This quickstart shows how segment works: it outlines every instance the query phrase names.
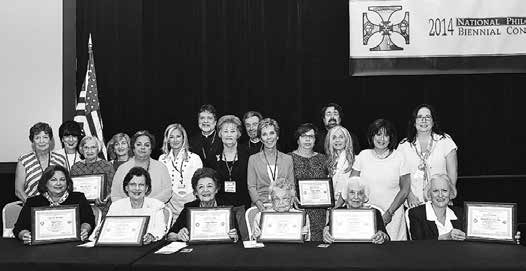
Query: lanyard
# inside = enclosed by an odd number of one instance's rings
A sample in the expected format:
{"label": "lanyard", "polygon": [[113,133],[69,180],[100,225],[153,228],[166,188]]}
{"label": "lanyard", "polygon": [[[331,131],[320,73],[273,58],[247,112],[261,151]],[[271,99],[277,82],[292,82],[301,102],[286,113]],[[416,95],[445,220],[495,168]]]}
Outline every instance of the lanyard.
{"label": "lanyard", "polygon": [[273,183],[276,179],[277,165],[278,156],[278,152],[276,149],[276,155],[275,159],[274,170],[272,170],[272,169],[266,155],[265,151],[263,149],[264,156],[268,167],[271,172],[272,178]]}
{"label": "lanyard", "polygon": [[225,163],[225,165],[227,169],[229,177],[229,180],[232,181],[232,169],[233,171],[235,161],[239,160],[238,159],[238,155],[236,151],[234,159],[232,162],[232,166],[230,167],[228,164],[225,153],[223,151],[222,156],[224,157],[222,157]]}
{"label": "lanyard", "polygon": [[176,172],[177,171],[179,173],[180,177],[180,182],[182,185],[183,181],[183,167],[184,161],[185,160],[181,159],[181,163],[179,171],[176,166],[176,165],[173,160],[171,162]]}
{"label": "lanyard", "polygon": [[[68,154],[65,149],[64,149],[66,163],[66,165],[69,172],[71,170],[71,166],[69,162]],[[75,151],[74,159],[73,160],[73,164],[71,165],[74,165],[76,161],[77,155],[77,151]]]}

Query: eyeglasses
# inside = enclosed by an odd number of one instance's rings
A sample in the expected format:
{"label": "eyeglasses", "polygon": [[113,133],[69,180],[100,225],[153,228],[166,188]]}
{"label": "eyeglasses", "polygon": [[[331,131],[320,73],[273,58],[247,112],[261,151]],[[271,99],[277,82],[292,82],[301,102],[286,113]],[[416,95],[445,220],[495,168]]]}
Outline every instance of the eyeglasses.
{"label": "eyeglasses", "polygon": [[136,184],[138,183],[128,183],[128,186],[131,188],[135,188],[144,189],[146,186],[146,184],[142,183]]}
{"label": "eyeglasses", "polygon": [[306,139],[315,139],[315,135],[311,135],[303,134],[299,137]]}
{"label": "eyeglasses", "polygon": [[415,118],[421,120],[429,121],[433,119],[431,115],[423,116],[419,115]]}

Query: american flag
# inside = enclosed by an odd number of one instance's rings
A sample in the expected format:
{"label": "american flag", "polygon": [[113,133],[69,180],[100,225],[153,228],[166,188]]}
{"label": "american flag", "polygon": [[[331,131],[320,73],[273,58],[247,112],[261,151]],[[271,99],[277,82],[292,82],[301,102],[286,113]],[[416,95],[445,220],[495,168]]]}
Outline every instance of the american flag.
{"label": "american flag", "polygon": [[102,151],[105,158],[107,157],[107,151],[104,144],[103,129],[103,125],[100,110],[100,105],[98,95],[96,77],[92,45],[91,34],[89,35],[88,50],[89,57],[85,79],[77,102],[74,120],[75,121],[81,124],[86,135],[95,136],[102,142]]}

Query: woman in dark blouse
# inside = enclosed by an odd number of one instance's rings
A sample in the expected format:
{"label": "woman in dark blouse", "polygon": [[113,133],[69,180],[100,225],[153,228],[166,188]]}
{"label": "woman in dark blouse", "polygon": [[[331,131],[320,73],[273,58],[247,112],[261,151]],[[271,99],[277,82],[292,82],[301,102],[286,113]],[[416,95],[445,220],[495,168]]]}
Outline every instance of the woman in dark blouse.
{"label": "woman in dark blouse", "polygon": [[[185,204],[183,209],[176,221],[170,229],[166,240],[173,241],[181,241],[185,242],[189,240],[190,234],[187,227],[188,223],[188,208],[193,207],[210,208],[231,206],[231,203],[220,196],[216,196],[221,187],[220,186],[216,171],[210,168],[203,168],[196,170],[191,180],[193,189],[197,199],[191,202]],[[236,222],[232,220],[234,227],[228,231],[228,235],[234,243],[238,241],[238,236],[236,228]]]}
{"label": "woman in dark blouse", "polygon": [[247,177],[248,153],[246,149],[238,143],[242,129],[242,124],[239,118],[233,115],[226,115],[218,119],[217,128],[218,135],[222,142],[219,152],[214,155],[210,155],[206,164],[210,167],[216,170],[219,180],[220,189],[217,194],[234,205],[233,211],[240,231],[241,238],[248,241],[248,231],[245,220],[245,210],[249,208],[251,203],[247,185]]}
{"label": "woman in dark blouse", "polygon": [[31,207],[42,207],[46,206],[55,207],[63,205],[72,205],[79,204],[80,235],[82,241],[88,238],[90,231],[94,228],[95,220],[91,207],[83,194],[79,192],[73,192],[73,183],[67,171],[64,167],[57,165],[52,165],[47,168],[39,181],[38,188],[40,195],[28,198],[21,211],[13,231],[14,235],[26,244],[31,244]]}
{"label": "woman in dark blouse", "polygon": [[[294,151],[290,153],[293,161],[294,173],[296,184],[299,179],[327,178],[328,176],[327,157],[323,154],[312,151],[318,134],[318,130],[312,123],[305,123],[298,127],[295,132],[295,138],[298,144],[298,148]],[[323,229],[326,221],[326,209],[322,208],[314,208],[312,209],[306,209],[305,212],[309,216],[310,220],[311,241],[323,241]]]}

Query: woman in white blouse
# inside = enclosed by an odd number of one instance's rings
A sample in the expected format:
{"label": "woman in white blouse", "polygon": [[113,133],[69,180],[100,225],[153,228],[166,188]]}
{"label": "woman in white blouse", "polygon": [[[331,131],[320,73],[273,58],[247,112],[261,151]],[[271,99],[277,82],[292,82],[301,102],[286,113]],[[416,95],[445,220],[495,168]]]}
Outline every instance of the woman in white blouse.
{"label": "woman in white blouse", "polygon": [[165,129],[162,149],[163,153],[159,158],[159,161],[164,164],[167,168],[171,179],[173,195],[167,205],[172,211],[174,215],[174,221],[180,214],[185,204],[196,199],[192,187],[191,180],[193,175],[196,170],[203,167],[203,163],[198,155],[189,151],[188,137],[185,128],[180,124],[176,123],[170,125]]}
{"label": "woman in white blouse", "polygon": [[328,163],[329,173],[332,178],[335,196],[335,200],[340,204],[342,204],[346,198],[347,194],[346,190],[354,161],[354,157],[352,137],[347,129],[342,126],[338,125],[329,130],[325,139],[325,150],[329,160]]}
{"label": "woman in white blouse", "polygon": [[453,185],[456,185],[458,164],[457,159],[457,146],[450,136],[441,130],[439,124],[436,111],[429,105],[424,104],[419,106],[413,111],[411,119],[408,126],[407,138],[401,141],[398,150],[403,154],[408,168],[411,174],[411,190],[407,199],[407,203],[409,207],[418,206],[424,202],[424,189],[429,181],[430,176],[437,174],[447,174]]}
{"label": "woman in white blouse", "polygon": [[377,119],[369,126],[368,133],[368,141],[371,149],[362,150],[356,158],[353,168],[352,176],[359,176],[370,186],[370,204],[377,206],[384,211],[382,216],[387,232],[393,241],[407,240],[406,228],[403,208],[400,207],[405,200],[409,191],[410,181],[409,172],[405,166],[403,157],[399,152],[395,150],[397,142],[396,132],[393,125],[389,121],[382,119]]}
{"label": "woman in white blouse", "polygon": [[147,197],[152,190],[150,174],[143,167],[134,167],[125,175],[123,183],[123,190],[128,197],[113,202],[110,206],[107,216],[148,216],[150,217],[146,233],[143,237],[143,244],[148,244],[162,239],[167,231],[167,226],[164,219],[164,212],[163,214],[164,203],[154,198]]}

